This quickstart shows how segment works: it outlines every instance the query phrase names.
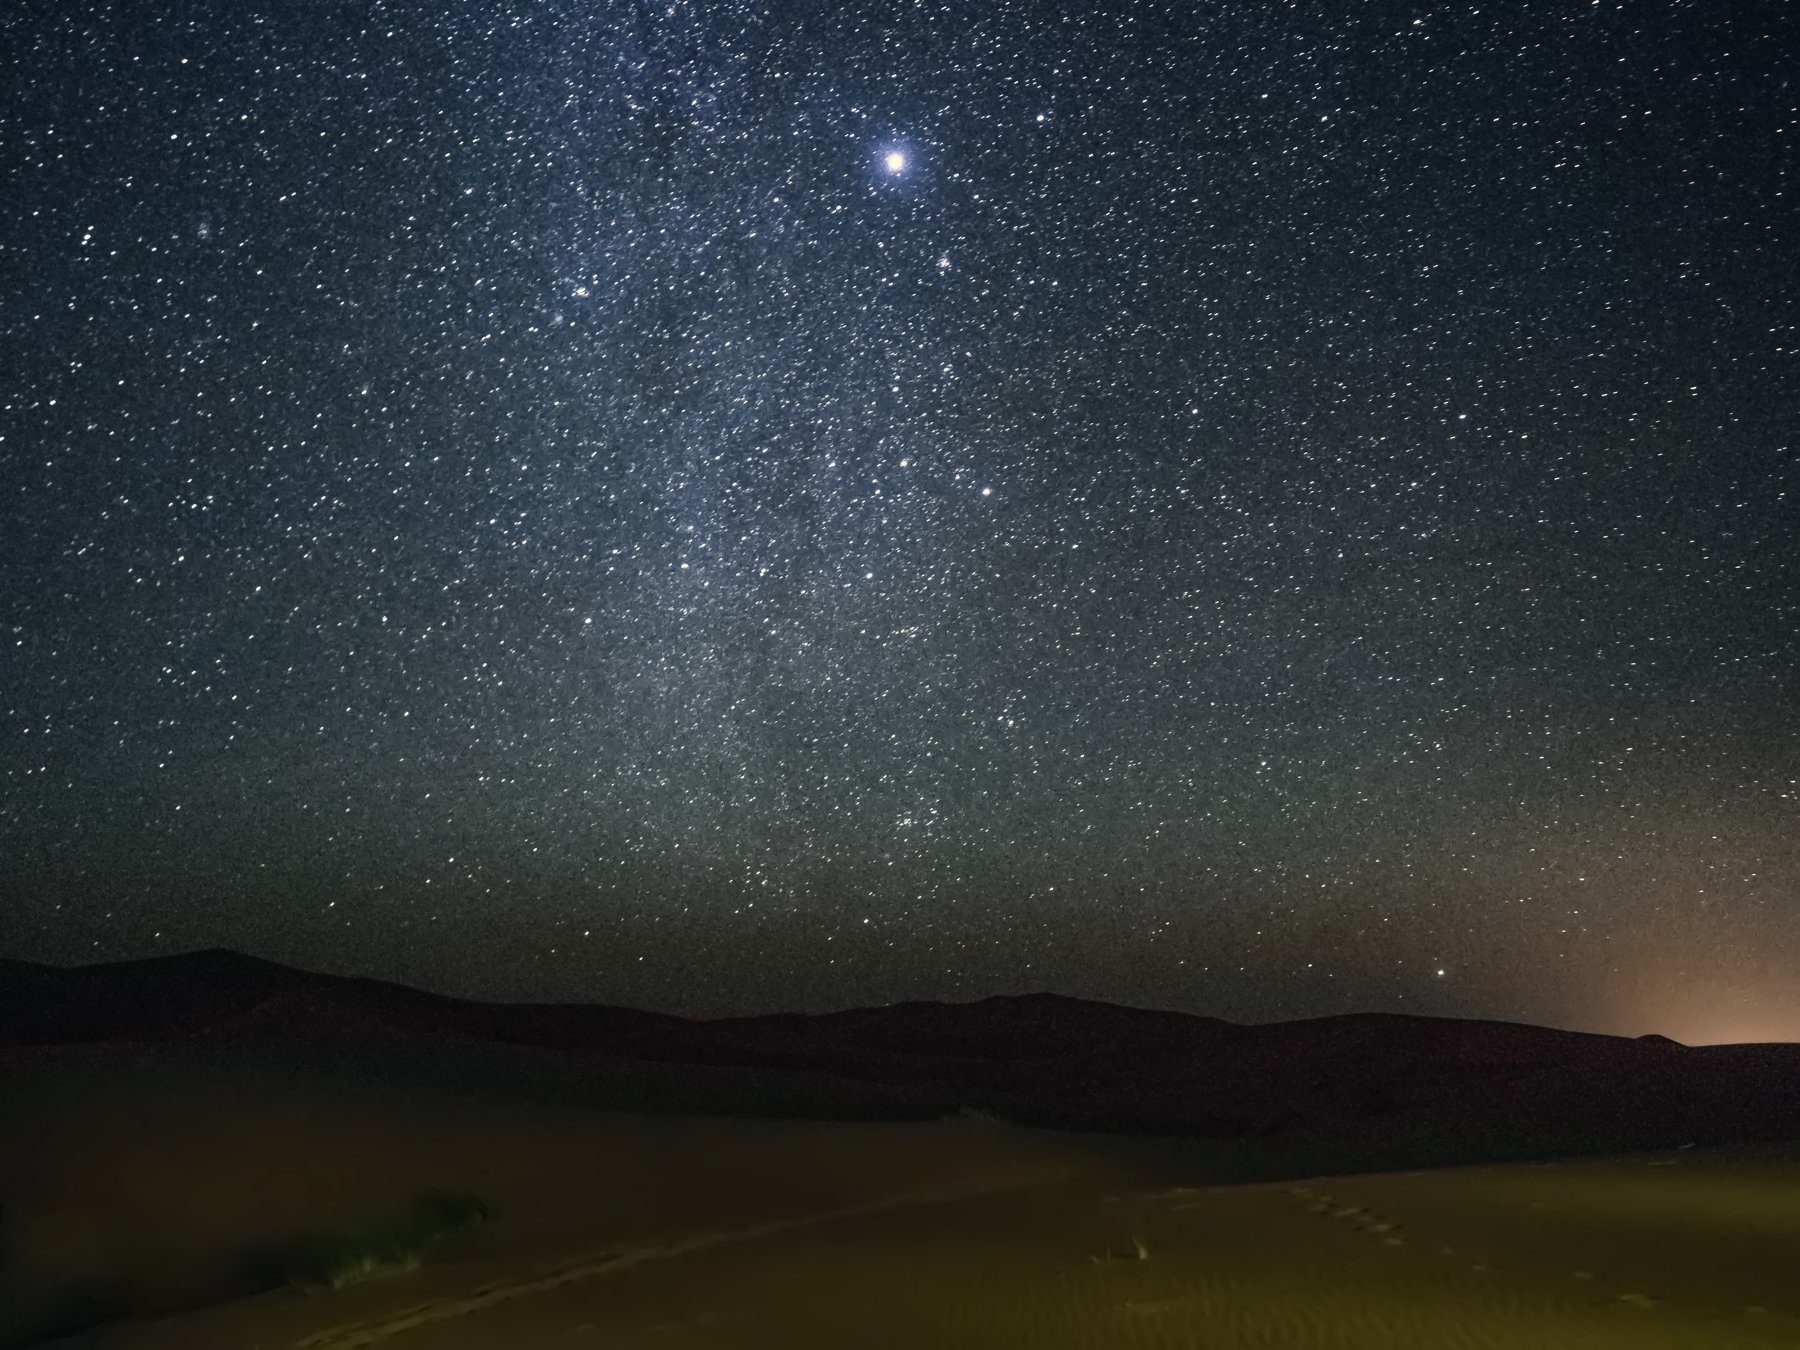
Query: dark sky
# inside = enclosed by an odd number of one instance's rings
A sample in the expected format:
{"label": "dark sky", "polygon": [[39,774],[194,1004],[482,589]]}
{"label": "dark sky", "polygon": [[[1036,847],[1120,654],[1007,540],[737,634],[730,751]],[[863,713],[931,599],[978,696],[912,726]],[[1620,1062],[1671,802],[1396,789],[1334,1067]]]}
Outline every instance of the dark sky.
{"label": "dark sky", "polygon": [[481,995],[614,1001],[706,1013],[1047,989],[1258,1020],[1361,1008],[1489,1015],[1694,1039],[1800,1036],[1799,90],[1784,7],[1717,3],[836,3],[95,3],[13,5],[0,20],[0,892],[0,952],[68,962],[218,946]]}

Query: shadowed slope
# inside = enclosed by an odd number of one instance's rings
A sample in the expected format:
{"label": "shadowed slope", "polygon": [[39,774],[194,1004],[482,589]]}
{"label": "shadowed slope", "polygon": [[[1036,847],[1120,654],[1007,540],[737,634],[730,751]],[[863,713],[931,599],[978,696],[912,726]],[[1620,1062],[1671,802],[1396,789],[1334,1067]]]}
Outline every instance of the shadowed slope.
{"label": "shadowed slope", "polygon": [[[45,1046],[124,1041],[325,1045],[345,1050],[396,1038],[450,1055],[482,1048],[533,1047],[546,1071],[576,1081],[653,1077],[685,1108],[728,1114],[925,1116],[968,1105],[1045,1126],[1220,1137],[1322,1137],[1443,1159],[1800,1137],[1800,1045],[1685,1047],[1660,1037],[1628,1039],[1498,1022],[1391,1015],[1349,1015],[1257,1026],[1042,994],[988,998],[971,1004],[910,1003],[829,1013],[699,1021],[605,1006],[503,1005],[458,1000],[372,980],[319,975],[220,950],[67,970],[11,962],[0,968],[0,1045]],[[667,1106],[654,1092],[642,1104]]]}

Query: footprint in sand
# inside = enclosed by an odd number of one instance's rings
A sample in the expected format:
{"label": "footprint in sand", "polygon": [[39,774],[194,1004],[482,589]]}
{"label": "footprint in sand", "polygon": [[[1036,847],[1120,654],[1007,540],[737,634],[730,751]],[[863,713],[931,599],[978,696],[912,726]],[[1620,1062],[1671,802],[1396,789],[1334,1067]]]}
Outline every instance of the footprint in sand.
{"label": "footprint in sand", "polygon": [[1174,1311],[1185,1310],[1199,1301],[1199,1295],[1188,1295],[1160,1301],[1132,1301],[1124,1304],[1125,1309],[1133,1315],[1152,1316]]}

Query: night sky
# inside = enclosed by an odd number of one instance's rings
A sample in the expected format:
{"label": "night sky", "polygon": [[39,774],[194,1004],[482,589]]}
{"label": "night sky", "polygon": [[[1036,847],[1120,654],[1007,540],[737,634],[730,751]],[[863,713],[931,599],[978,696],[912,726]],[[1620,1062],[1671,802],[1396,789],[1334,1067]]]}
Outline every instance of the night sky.
{"label": "night sky", "polygon": [[1254,1020],[1363,1009],[1492,1016],[1689,1039],[1800,1037],[1800,94],[1792,14],[1736,3],[826,3],[97,3],[9,6],[0,38],[0,954],[67,963],[217,946],[480,996],[612,1001],[707,1015],[1043,989]]}

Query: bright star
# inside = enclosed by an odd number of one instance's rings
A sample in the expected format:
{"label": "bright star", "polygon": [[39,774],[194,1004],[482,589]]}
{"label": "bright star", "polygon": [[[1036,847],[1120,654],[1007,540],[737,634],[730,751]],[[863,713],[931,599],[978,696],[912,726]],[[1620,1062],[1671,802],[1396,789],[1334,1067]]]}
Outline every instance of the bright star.
{"label": "bright star", "polygon": [[884,165],[890,173],[898,174],[906,168],[907,162],[906,156],[901,152],[896,150],[887,152],[884,158]]}

